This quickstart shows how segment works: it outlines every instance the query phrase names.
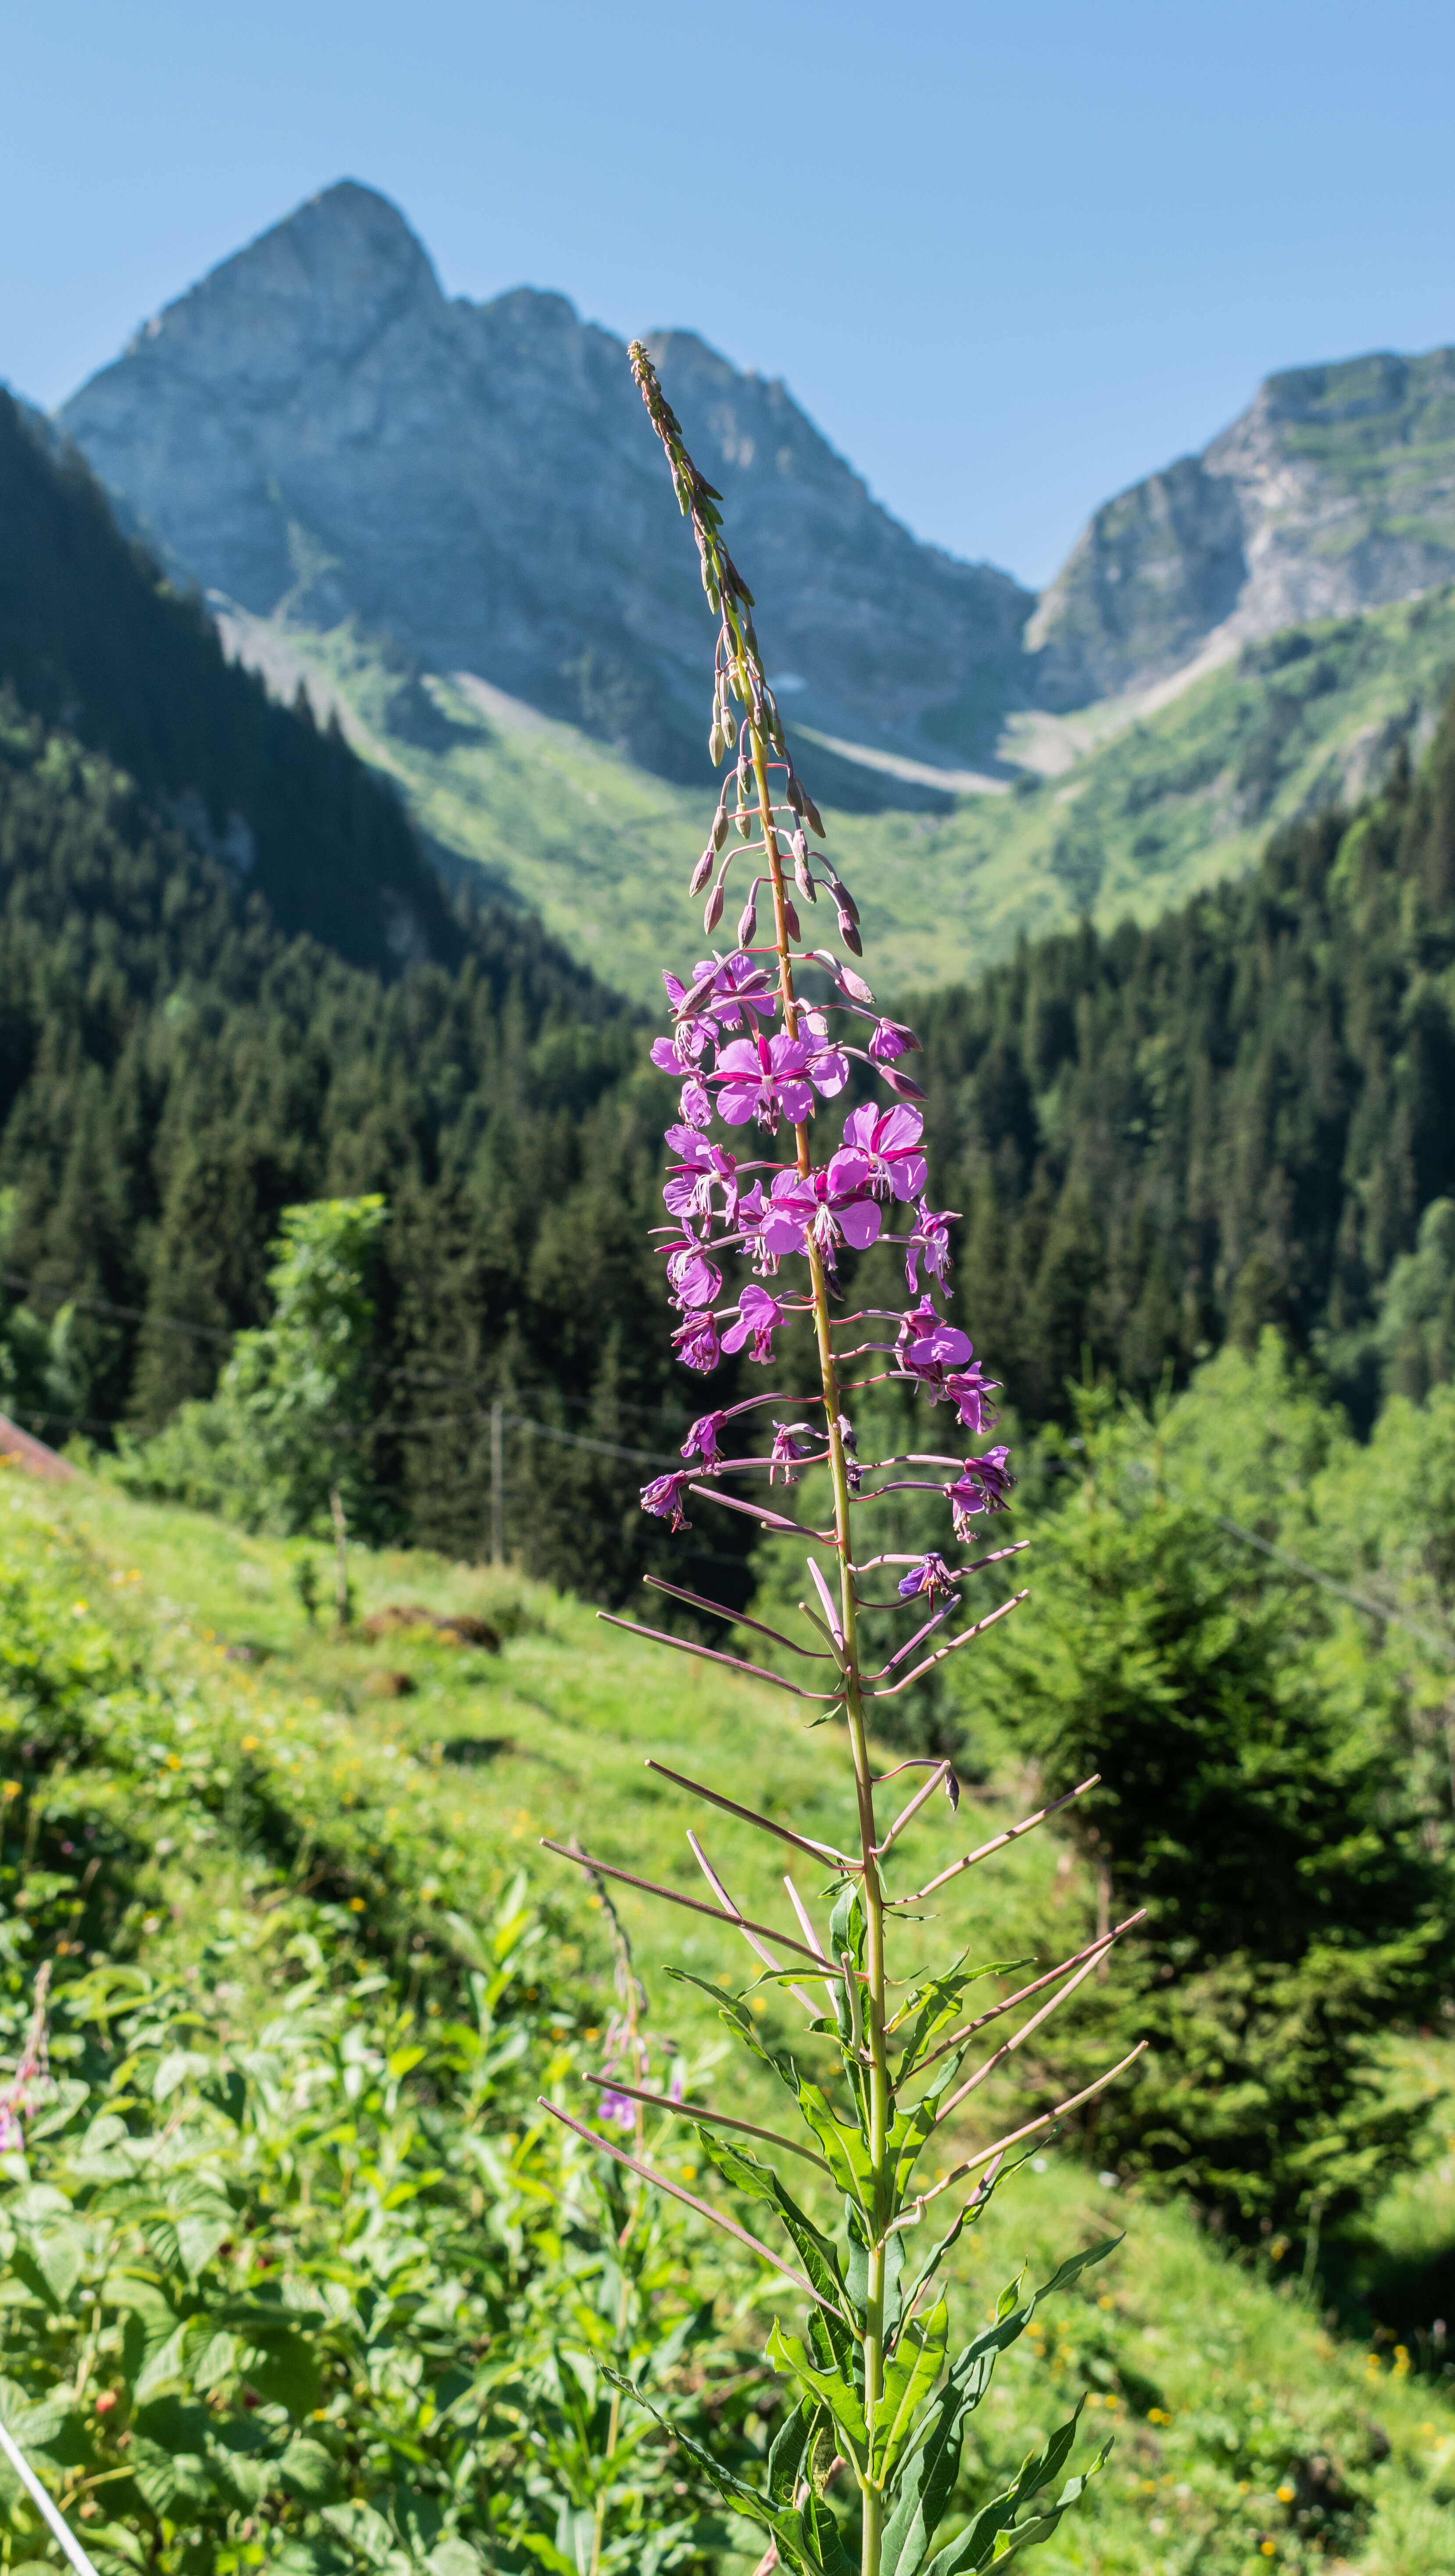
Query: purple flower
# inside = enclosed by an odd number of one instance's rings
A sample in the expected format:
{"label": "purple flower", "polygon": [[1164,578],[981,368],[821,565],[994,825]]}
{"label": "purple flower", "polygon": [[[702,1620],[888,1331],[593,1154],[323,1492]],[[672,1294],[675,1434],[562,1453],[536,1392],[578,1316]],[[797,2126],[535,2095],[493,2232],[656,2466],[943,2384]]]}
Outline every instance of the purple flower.
{"label": "purple flower", "polygon": [[848,1072],[846,1059],[835,1050],[823,1048],[811,1037],[790,1038],[780,1033],[769,1040],[759,1034],[756,1038],[735,1040],[721,1051],[712,1080],[719,1086],[718,1107],[725,1122],[738,1126],[753,1117],[775,1132],[781,1114],[794,1124],[802,1123],[813,1112],[815,1088],[827,1098],[843,1088]]}
{"label": "purple flower", "polygon": [[913,1031],[903,1025],[881,1018],[870,1038],[868,1052],[872,1060],[880,1064],[887,1063],[910,1051],[919,1051],[919,1042]]}
{"label": "purple flower", "polygon": [[977,1514],[1001,1509],[1015,1480],[1008,1470],[1009,1449],[1001,1445],[978,1459],[966,1461],[960,1477],[944,1490],[950,1504],[956,1537],[964,1542],[973,1535],[971,1523]]}
{"label": "purple flower", "polygon": [[1000,1382],[989,1380],[977,1363],[969,1369],[950,1373],[944,1378],[943,1397],[955,1405],[961,1426],[975,1438],[992,1426],[999,1417],[986,1399],[999,1389]]}
{"label": "purple flower", "polygon": [[722,1189],[724,1219],[730,1224],[736,1220],[738,1193],[736,1157],[728,1150],[711,1142],[691,1127],[674,1126],[666,1131],[666,1140],[683,1158],[663,1187],[662,1197],[670,1212],[683,1220],[711,1217],[714,1187]]}
{"label": "purple flower", "polygon": [[693,1422],[681,1447],[683,1458],[698,1457],[709,1471],[715,1468],[720,1458],[718,1435],[726,1416],[722,1411],[707,1413]]}
{"label": "purple flower", "polygon": [[956,1212],[933,1212],[922,1199],[918,1212],[918,1232],[906,1239],[905,1252],[907,1285],[912,1293],[919,1293],[918,1258],[922,1252],[927,1270],[944,1291],[951,1266],[949,1226]]}
{"label": "purple flower", "polygon": [[718,1365],[721,1355],[721,1345],[716,1317],[709,1313],[691,1313],[685,1322],[674,1330],[672,1338],[679,1360],[687,1367],[701,1373],[708,1373]]}
{"label": "purple flower", "polygon": [[945,1393],[947,1371],[963,1370],[972,1359],[973,1346],[968,1336],[942,1320],[928,1296],[916,1308],[904,1313],[899,1330],[898,1353],[902,1372],[916,1378],[937,1399]]}
{"label": "purple flower", "polygon": [[710,1124],[712,1113],[711,1098],[701,1082],[694,1077],[684,1082],[679,1101],[680,1118],[693,1128],[704,1129]]}
{"label": "purple flower", "polygon": [[796,1483],[798,1462],[812,1451],[812,1435],[807,1424],[783,1424],[775,1421],[770,1463],[770,1486],[776,1482],[778,1470],[782,1468],[785,1484]]}
{"label": "purple flower", "polygon": [[940,1595],[950,1593],[954,1579],[940,1553],[929,1551],[923,1560],[901,1579],[897,1587],[900,1597],[906,1601],[924,1593],[932,1604]]}
{"label": "purple flower", "polygon": [[773,1358],[771,1335],[788,1320],[786,1310],[767,1290],[755,1283],[749,1283],[742,1292],[738,1318],[722,1337],[722,1349],[730,1354],[742,1349],[751,1335],[753,1345],[751,1356],[755,1362],[767,1363]]}
{"label": "purple flower", "polygon": [[635,2129],[637,2117],[637,2105],[628,2097],[612,2089],[603,2089],[599,2095],[595,2115],[598,2121],[605,2123],[610,2122],[627,2131]]}
{"label": "purple flower", "polygon": [[920,1196],[926,1187],[927,1167],[920,1146],[924,1119],[918,1111],[901,1105],[882,1112],[869,1103],[851,1112],[844,1125],[843,1146],[860,1150],[868,1160],[870,1185],[876,1194],[906,1202]]}
{"label": "purple flower", "polygon": [[688,1243],[671,1250],[667,1265],[668,1281],[678,1308],[691,1310],[711,1305],[721,1290],[722,1282],[721,1274],[704,1256],[696,1244]]}
{"label": "purple flower", "polygon": [[674,1472],[653,1480],[640,1490],[641,1508],[647,1513],[668,1519],[671,1531],[675,1533],[690,1526],[685,1516],[682,1499],[684,1491],[692,1480],[690,1473]]}
{"label": "purple flower", "polygon": [[877,1238],[882,1224],[882,1212],[870,1194],[868,1161],[862,1154],[836,1152],[826,1169],[816,1169],[803,1176],[791,1168],[778,1172],[762,1214],[753,1211],[750,1229],[764,1254],[775,1261],[788,1253],[804,1254],[810,1236],[833,1269],[835,1247],[842,1238],[861,1251]]}
{"label": "purple flower", "polygon": [[663,980],[676,1013],[680,1013],[684,1002],[690,1003],[689,1020],[700,1017],[709,1024],[751,1027],[754,1014],[770,1019],[777,1013],[778,997],[768,973],[739,951],[725,959],[716,957],[696,964],[691,988],[684,988],[679,979],[664,969]]}

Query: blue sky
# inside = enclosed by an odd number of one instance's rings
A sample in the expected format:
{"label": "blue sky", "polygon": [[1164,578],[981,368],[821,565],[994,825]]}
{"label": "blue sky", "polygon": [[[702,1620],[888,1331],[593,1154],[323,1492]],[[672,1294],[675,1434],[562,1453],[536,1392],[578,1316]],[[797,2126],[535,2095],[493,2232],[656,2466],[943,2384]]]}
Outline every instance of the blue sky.
{"label": "blue sky", "polygon": [[349,174],[393,195],[431,249],[448,291],[484,297],[521,282],[558,288],[613,329],[692,325],[740,364],[780,376],[881,497],[922,536],[1044,582],[1095,502],[1214,433],[1270,368],[1377,347],[1415,349],[1455,340],[1455,11],[1409,0],[1142,5],[1142,0],[1010,0],[898,6],[555,0],[248,0],[0,0],[0,377],[46,404],[60,399],[184,285],[323,184]]}

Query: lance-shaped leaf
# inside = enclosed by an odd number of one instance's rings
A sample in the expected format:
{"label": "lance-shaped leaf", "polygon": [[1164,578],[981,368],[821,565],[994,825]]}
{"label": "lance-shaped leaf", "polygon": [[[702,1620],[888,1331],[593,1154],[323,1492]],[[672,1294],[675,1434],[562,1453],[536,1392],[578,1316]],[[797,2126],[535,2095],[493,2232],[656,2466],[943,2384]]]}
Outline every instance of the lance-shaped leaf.
{"label": "lance-shaped leaf", "polygon": [[775,2368],[796,2378],[803,2390],[828,2407],[843,2446],[860,2472],[868,2467],[868,2432],[862,2399],[850,2376],[822,2368],[804,2339],[786,2332],[780,2321],[775,2319],[766,2344],[766,2356]]}
{"label": "lance-shaped leaf", "polygon": [[823,2410],[816,2399],[810,2397],[787,2410],[768,2451],[766,2466],[769,2497],[775,2502],[792,2504],[800,2479],[804,2477],[815,2433],[822,2419]]}
{"label": "lance-shaped leaf", "polygon": [[821,2145],[838,2188],[865,2209],[869,2208],[873,2189],[874,2169],[872,2157],[857,2128],[847,2130],[836,2118],[823,2091],[808,2079],[799,2077],[798,2098],[802,2116]]}
{"label": "lance-shaped leaf", "polygon": [[803,2515],[791,2508],[781,2508],[726,2466],[647,2397],[638,2385],[609,2366],[602,2364],[603,2377],[646,2410],[733,2510],[768,2532],[775,2541],[781,2563],[796,2576],[841,2576],[838,2567],[826,2562]]}
{"label": "lance-shaped leaf", "polygon": [[806,2275],[825,2307],[834,2310],[825,2321],[841,2366],[848,2368],[853,2345],[846,2293],[834,2247],[796,2203],[775,2172],[744,2149],[698,2125],[696,2133],[705,2154],[731,2186],[772,2207],[791,2238],[803,2262]]}
{"label": "lance-shaped leaf", "polygon": [[886,2486],[911,2432],[918,2409],[929,2396],[941,2374],[948,2337],[948,2306],[943,2296],[925,2317],[908,2319],[886,2368],[884,2390],[874,2412],[872,2467],[877,2482]]}
{"label": "lance-shaped leaf", "polygon": [[898,2213],[912,2172],[919,2155],[939,2122],[939,2096],[954,2079],[963,2060],[963,2051],[944,2060],[927,2090],[914,2105],[897,2114],[887,2143],[893,2162],[894,2215]]}
{"label": "lance-shaped leaf", "polygon": [[1105,2258],[1123,2239],[1117,2235],[1067,2260],[1026,2302],[1017,2304],[1018,2283],[1009,2284],[998,2302],[996,2320],[957,2355],[944,2387],[914,2432],[901,2462],[897,2494],[883,2534],[882,2576],[916,2576],[948,2506],[958,2472],[965,2422],[987,2392],[999,2353],[1022,2335],[1043,2298],[1069,2285],[1087,2268]]}
{"label": "lance-shaped leaf", "polygon": [[[1045,2453],[1033,2456],[1008,2496],[991,2500],[949,2547],[938,2553],[925,2570],[925,2576],[980,2576],[980,2571],[1003,2567],[1015,2555],[1052,2537],[1066,2511],[1079,2500],[1090,2480],[1104,2465],[1113,2445],[1109,2440],[1081,2474],[1067,2481],[1052,2507],[1018,2524],[1012,2519],[1022,2501],[1057,2474],[1074,2438],[1076,2418],[1053,2437]],[[1056,2468],[1046,2466],[1053,2452],[1064,2443]]]}

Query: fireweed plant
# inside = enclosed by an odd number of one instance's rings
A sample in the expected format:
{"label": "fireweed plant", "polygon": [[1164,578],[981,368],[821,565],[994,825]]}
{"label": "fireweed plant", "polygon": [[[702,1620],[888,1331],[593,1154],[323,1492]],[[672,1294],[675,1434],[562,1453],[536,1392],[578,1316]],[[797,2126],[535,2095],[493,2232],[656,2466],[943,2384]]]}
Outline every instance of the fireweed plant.
{"label": "fireweed plant", "polygon": [[[949,1216],[929,1207],[918,1088],[902,1067],[914,1033],[877,1011],[869,983],[834,948],[805,946],[798,903],[833,910],[841,949],[862,956],[855,902],[822,849],[823,824],[793,762],[755,638],[751,597],[724,544],[716,494],[694,466],[645,348],[634,343],[630,362],[698,547],[706,596],[719,622],[710,743],[715,765],[734,754],[690,892],[705,891],[708,941],[723,919],[732,869],[747,877],[733,947],[665,979],[674,1023],[652,1058],[682,1080],[663,1242],[682,1362],[704,1374],[734,1350],[771,1367],[777,1337],[805,1325],[815,1341],[821,1391],[788,1420],[776,1392],[701,1415],[683,1443],[684,1467],[645,1486],[643,1508],[683,1528],[689,1496],[720,1502],[781,1534],[801,1527],[766,1504],[725,1493],[719,1480],[829,1469],[833,1527],[803,1532],[832,1554],[832,1580],[808,1557],[807,1642],[764,1631],[801,1662],[799,1682],[672,1634],[659,1641],[796,1693],[845,1729],[857,1792],[858,1851],[839,1851],[653,1762],[679,1788],[765,1831],[828,1881],[822,1926],[790,1875],[791,1934],[744,1918],[694,1833],[688,1837],[708,1894],[696,1900],[552,1844],[585,1867],[730,1922],[837,2057],[841,2080],[819,2080],[759,2038],[747,2002],[708,1988],[734,2035],[782,2081],[807,2134],[801,2141],[607,2072],[603,2125],[619,2127],[628,2100],[687,2119],[732,2190],[767,2206],[790,2241],[794,2262],[597,2130],[555,2114],[622,2164],[722,2228],[808,2303],[798,2321],[774,2320],[766,2354],[793,2389],[756,2486],[676,2434],[726,2501],[771,2535],[762,2566],[833,2576],[865,2576],[957,2576],[1001,2562],[1048,2536],[1106,2458],[1106,2448],[1061,2484],[1078,2433],[1075,2415],[930,2558],[955,2487],[968,2417],[985,2396],[998,2353],[1025,2331],[1038,2302],[1110,2251],[1114,2238],[1072,2258],[1031,2296],[1012,2283],[988,2328],[952,2357],[942,2266],[1007,2170],[1006,2156],[1113,2081],[1130,2056],[1072,2099],[924,2181],[919,2161],[970,2095],[1099,1967],[1129,1922],[978,2013],[965,2000],[976,1980],[1005,1971],[959,1958],[901,1992],[886,1966],[894,1923],[1056,1811],[1049,1806],[927,1877],[903,1868],[913,1825],[937,1791],[959,1798],[949,1761],[903,1762],[879,1778],[871,1770],[871,1714],[1014,1609],[1025,1592],[950,1635],[962,1578],[1019,1552],[1003,1546],[973,1560],[862,1553],[855,1516],[907,1486],[942,1490],[957,1548],[1002,1504],[1011,1481],[1006,1449],[861,1458],[847,1400],[886,1376],[917,1388],[975,1442],[993,1425],[992,1382],[935,1301],[949,1273]],[[835,1274],[841,1245],[863,1251],[898,1217],[909,1297],[904,1310],[844,1310]],[[842,2226],[828,2234],[746,2139],[808,2163],[842,2196]],[[851,1057],[871,1067],[888,1099],[851,1110],[829,1152],[814,1156],[814,1129],[849,1083]],[[876,1661],[867,1654],[861,1613],[888,1608],[913,1623],[908,1640]],[[876,1814],[876,1790],[918,1766],[929,1774],[887,1825]],[[746,1161],[711,1134],[715,1116],[729,1131],[754,1126],[768,1153]],[[1020,2025],[966,2070],[985,2027],[1026,2006]],[[733,1625],[739,1614],[652,1577],[659,1590]],[[727,1260],[748,1267],[737,1290],[724,1287]],[[803,969],[828,999],[800,998]],[[738,1429],[766,1412],[771,1438]]]}

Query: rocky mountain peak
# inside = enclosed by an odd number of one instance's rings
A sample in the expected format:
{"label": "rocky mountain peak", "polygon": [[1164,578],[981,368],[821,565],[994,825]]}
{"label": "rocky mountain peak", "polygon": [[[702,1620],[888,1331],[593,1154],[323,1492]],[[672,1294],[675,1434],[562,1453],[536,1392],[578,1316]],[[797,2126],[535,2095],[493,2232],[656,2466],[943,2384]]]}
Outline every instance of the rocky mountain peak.
{"label": "rocky mountain peak", "polygon": [[[702,775],[711,644],[693,549],[677,516],[618,338],[581,319],[565,297],[520,287],[483,304],[443,297],[426,253],[389,200],[347,181],[324,192],[200,282],[63,407],[61,422],[171,565],[257,616],[329,627],[352,617],[437,671],[464,670],[609,736],[673,775]],[[770,606],[763,636],[796,717],[835,738],[947,765],[993,743],[998,711],[1016,687],[1028,594],[1008,576],[920,544],[880,506],[779,384],[739,372],[690,331],[658,334],[664,379],[706,470],[728,496],[735,544]]]}

